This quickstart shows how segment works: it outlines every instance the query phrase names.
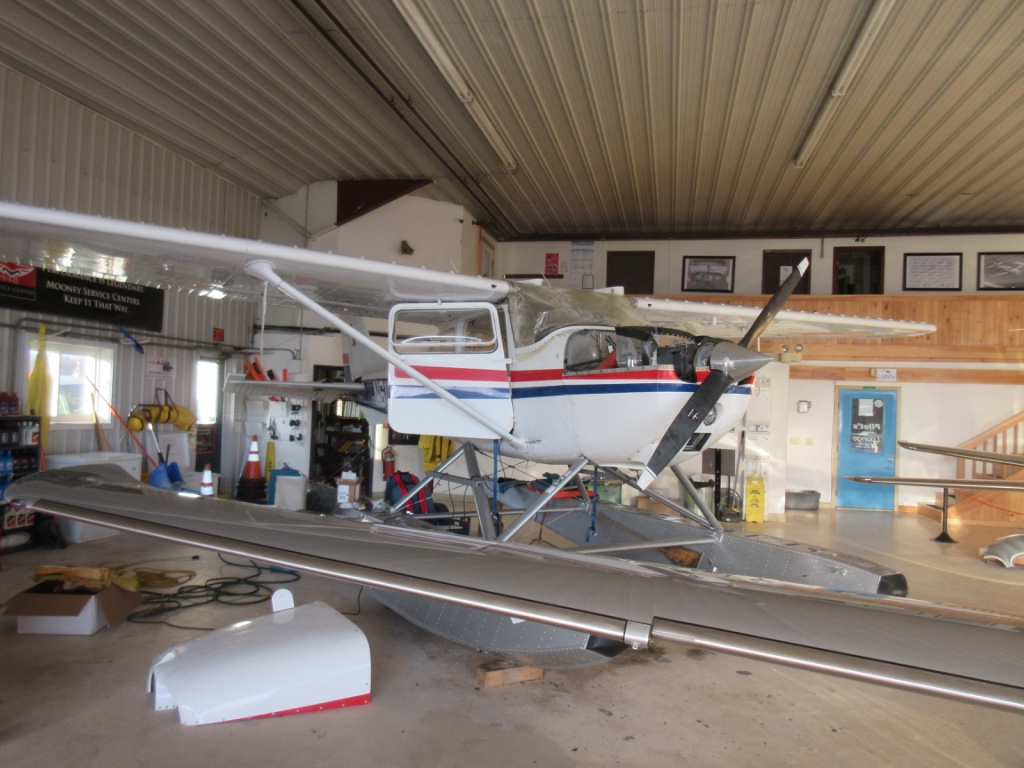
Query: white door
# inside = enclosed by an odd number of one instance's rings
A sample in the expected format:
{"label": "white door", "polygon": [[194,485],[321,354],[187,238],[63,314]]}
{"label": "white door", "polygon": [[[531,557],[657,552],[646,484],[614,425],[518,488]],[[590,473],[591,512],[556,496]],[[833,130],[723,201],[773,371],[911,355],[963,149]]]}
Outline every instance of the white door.
{"label": "white door", "polygon": [[[393,306],[389,319],[389,342],[391,350],[435,386],[427,386],[393,364],[389,364],[388,419],[392,427],[405,433],[493,439],[499,436],[484,421],[511,431],[514,422],[507,359],[503,348],[496,309],[490,303],[446,303],[442,304],[405,304]],[[435,388],[444,389],[466,406],[462,409],[442,398]]]}

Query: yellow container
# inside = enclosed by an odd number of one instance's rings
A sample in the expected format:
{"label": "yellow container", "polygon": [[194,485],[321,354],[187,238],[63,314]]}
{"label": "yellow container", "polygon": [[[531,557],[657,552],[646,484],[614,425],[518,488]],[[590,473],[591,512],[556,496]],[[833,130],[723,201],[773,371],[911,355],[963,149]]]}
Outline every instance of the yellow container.
{"label": "yellow container", "polygon": [[751,476],[747,478],[744,509],[744,517],[747,522],[763,523],[765,515],[765,485],[763,476]]}

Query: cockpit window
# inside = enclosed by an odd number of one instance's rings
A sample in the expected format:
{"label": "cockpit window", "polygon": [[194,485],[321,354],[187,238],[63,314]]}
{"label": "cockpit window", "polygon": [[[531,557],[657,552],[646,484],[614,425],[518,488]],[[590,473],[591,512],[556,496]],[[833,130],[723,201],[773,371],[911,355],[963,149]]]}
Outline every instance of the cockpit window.
{"label": "cockpit window", "polygon": [[612,329],[585,329],[572,334],[567,340],[565,354],[565,371],[571,373],[579,373],[624,368],[628,369],[652,365],[657,362],[658,345],[653,334],[642,335],[635,332],[625,336]]}
{"label": "cockpit window", "polygon": [[391,336],[392,349],[401,355],[460,353],[458,354],[491,353],[498,349],[498,338],[495,333],[493,308],[490,304],[482,306],[458,307],[447,306],[400,309],[395,313]]}

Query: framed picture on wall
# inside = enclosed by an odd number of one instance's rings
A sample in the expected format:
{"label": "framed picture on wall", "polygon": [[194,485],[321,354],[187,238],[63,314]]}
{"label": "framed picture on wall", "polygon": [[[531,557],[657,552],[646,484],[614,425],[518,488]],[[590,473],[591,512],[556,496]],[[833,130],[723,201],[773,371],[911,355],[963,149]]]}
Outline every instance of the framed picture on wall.
{"label": "framed picture on wall", "polygon": [[987,252],[978,254],[978,271],[977,284],[978,290],[1024,290],[1024,252]]}
{"label": "framed picture on wall", "polygon": [[962,286],[962,253],[904,253],[903,291],[960,291]]}
{"label": "framed picture on wall", "polygon": [[720,292],[729,293],[733,292],[734,280],[735,256],[684,256],[682,290],[690,292]]}

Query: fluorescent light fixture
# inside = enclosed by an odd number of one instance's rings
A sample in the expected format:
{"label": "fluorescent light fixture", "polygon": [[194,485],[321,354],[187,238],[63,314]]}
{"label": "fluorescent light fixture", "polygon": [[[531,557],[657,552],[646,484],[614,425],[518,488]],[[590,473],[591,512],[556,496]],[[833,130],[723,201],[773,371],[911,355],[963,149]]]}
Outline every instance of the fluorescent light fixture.
{"label": "fluorescent light fixture", "polygon": [[222,290],[223,286],[213,283],[207,288],[198,291],[198,295],[208,297],[208,298],[217,300],[225,298],[227,294]]}
{"label": "fluorescent light fixture", "polygon": [[835,115],[840,99],[845,95],[850,85],[856,76],[876,38],[884,27],[884,23],[892,9],[896,0],[876,0],[858,36],[846,57],[841,68],[830,89],[829,97],[822,106],[793,161],[796,168],[804,168],[820,142],[825,132]]}
{"label": "fluorescent light fixture", "polygon": [[393,4],[403,17],[431,59],[465,107],[500,159],[506,171],[511,172],[516,170],[517,164],[513,154],[484,109],[476,99],[474,94],[463,78],[452,60],[431,28],[427,20],[411,0],[392,0]]}

